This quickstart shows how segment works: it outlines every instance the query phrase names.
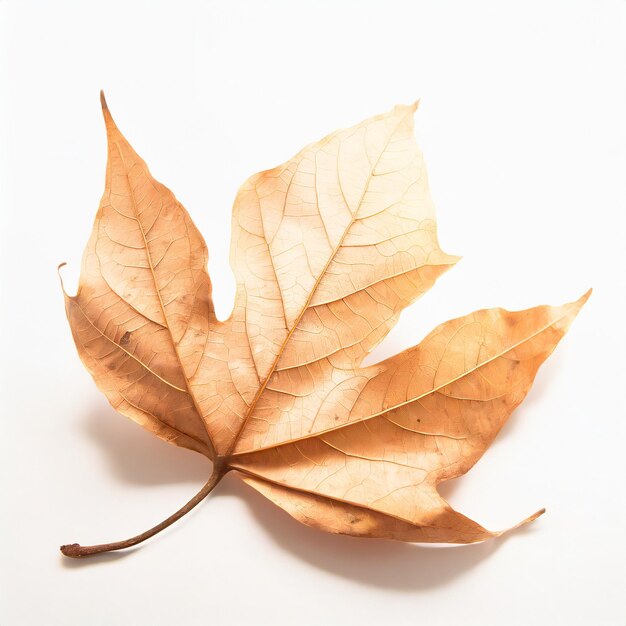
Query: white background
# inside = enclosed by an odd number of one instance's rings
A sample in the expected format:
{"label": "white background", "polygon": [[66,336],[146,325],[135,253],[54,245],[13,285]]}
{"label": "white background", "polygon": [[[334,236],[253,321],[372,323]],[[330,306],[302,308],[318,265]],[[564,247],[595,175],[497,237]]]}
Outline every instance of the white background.
{"label": "white background", "polygon": [[[2,414],[0,449],[2,482],[0,623],[4,625],[341,624],[620,626],[626,624],[624,331],[625,87],[624,2],[598,0],[585,2],[205,2],[22,2],[0,1],[0,71]],[[461,548],[442,548],[331,536],[303,527],[231,476],[192,515],[138,550],[81,562],[61,558],[59,543],[115,541],[145,529],[173,512],[203,484],[210,467],[196,454],[169,446],[112,411],[77,358],[64,313],[55,266],[68,260],[66,278],[71,290],[104,184],[105,139],[97,95],[101,87],[121,128],[160,180],[173,189],[207,238],[218,310],[225,317],[233,296],[233,280],[227,262],[231,204],[237,187],[251,174],[284,161],[308,142],[398,104],[422,97],[415,128],[428,163],[443,249],[465,258],[407,313],[376,354],[384,357],[415,343],[436,324],[478,308],[500,305],[513,309],[574,299],[592,285],[596,290],[556,353],[541,370],[535,387],[480,463],[467,476],[442,489],[455,507],[492,529],[507,527],[544,505],[549,512],[530,527],[501,540]]]}

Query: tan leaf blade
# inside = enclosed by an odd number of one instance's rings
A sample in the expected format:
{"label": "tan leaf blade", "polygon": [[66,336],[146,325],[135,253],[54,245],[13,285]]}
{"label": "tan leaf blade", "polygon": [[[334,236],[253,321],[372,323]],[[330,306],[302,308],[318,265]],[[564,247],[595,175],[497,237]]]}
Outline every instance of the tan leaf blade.
{"label": "tan leaf blade", "polygon": [[330,532],[410,541],[467,543],[497,536],[452,509],[438,494],[437,484],[467,472],[482,455],[515,407],[524,399],[539,368],[566,331],[589,294],[571,304],[509,312],[501,309],[483,310],[440,325],[417,346],[373,366],[361,368],[362,359],[387,335],[403,309],[428,289],[457,259],[440,250],[424,161],[413,137],[413,106],[401,106],[311,144],[281,166],[252,176],[241,188],[234,205],[231,259],[237,282],[234,310],[224,323],[214,317],[205,243],[187,213],[169,190],[155,180],[114,123],[103,100],[109,150],[105,191],[84,258],[78,294],[65,297],[68,318],[81,359],[114,407],[167,441],[201,452],[214,461],[214,473],[205,486],[184,508],[151,530],[123,542],[83,548],[75,544],[61,548],[70,557],[133,546],[175,521],[203,499],[230,470],[301,522]]}
{"label": "tan leaf blade", "polygon": [[464,474],[480,458],[515,407],[524,399],[539,368],[560,340],[589,294],[563,307],[541,307],[513,313],[499,309],[479,311],[439,326],[419,345],[383,362],[381,371],[371,377],[352,402],[352,408],[326,422],[326,428],[294,442],[233,456],[232,466],[242,472],[244,480],[302,522],[333,532],[374,537],[390,537],[409,541],[462,542],[480,541],[499,533],[492,533],[451,509],[436,491],[438,483]]}
{"label": "tan leaf blade", "polygon": [[98,386],[115,408],[164,439],[214,457],[213,448],[190,388],[189,381],[202,355],[202,347],[214,316],[210,282],[206,269],[207,251],[203,240],[186,212],[169,190],[152,178],[147,167],[118,130],[101,96],[108,140],[108,157],[105,188],[90,240],[85,251],[78,291],[75,296],[65,295],[67,315],[80,356]]}

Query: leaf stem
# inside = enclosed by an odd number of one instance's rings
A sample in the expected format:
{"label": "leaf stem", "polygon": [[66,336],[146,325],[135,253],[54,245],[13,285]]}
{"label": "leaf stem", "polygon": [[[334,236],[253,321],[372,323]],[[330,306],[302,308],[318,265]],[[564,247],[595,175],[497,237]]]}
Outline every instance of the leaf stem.
{"label": "leaf stem", "polygon": [[65,556],[73,558],[81,558],[91,556],[96,554],[129,548],[142,542],[157,534],[184,516],[206,498],[220,481],[228,469],[223,467],[220,463],[216,462],[213,472],[206,483],[198,493],[186,503],[183,507],[163,521],[152,528],[140,534],[125,540],[116,542],[87,546],[82,546],[76,543],[63,545],[59,548]]}

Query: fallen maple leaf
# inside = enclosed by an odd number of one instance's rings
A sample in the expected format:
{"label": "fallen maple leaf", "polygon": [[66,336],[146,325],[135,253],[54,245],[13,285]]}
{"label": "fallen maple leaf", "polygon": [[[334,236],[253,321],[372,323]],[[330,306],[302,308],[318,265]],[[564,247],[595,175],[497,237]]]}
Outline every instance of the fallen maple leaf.
{"label": "fallen maple leaf", "polygon": [[[153,179],[147,167],[118,130],[102,97],[108,140],[106,187],[85,254],[77,295],[65,297],[67,315],[81,359],[113,407],[165,440],[211,458],[215,470],[205,486],[186,506],[153,529],[125,541],[94,546],[66,545],[60,548],[66,556],[79,557],[132,546],[159,532],[199,503],[231,469],[247,483],[303,523],[334,533],[418,542],[478,542],[497,535],[452,509],[436,490],[439,483],[466,473],[484,452],[515,407],[524,399],[539,367],[556,346],[588,296],[560,307],[542,306],[518,312],[495,309],[478,311],[438,326],[419,345],[370,367],[360,367],[364,356],[386,336],[404,308],[421,295],[458,260],[439,249],[425,166],[413,136],[413,106],[401,106],[309,145],[283,165],[251,177],[240,190],[233,209],[232,264],[238,284],[234,310],[226,322],[215,319],[205,243],[184,208],[167,188]],[[520,523],[534,520],[543,510]]]}

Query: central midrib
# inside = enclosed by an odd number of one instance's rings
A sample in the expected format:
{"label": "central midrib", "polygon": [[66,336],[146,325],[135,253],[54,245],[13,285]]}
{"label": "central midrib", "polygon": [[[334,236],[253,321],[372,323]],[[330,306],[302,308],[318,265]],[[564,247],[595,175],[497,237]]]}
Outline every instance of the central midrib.
{"label": "central midrib", "polygon": [[[447,380],[415,397],[385,408],[361,418],[313,433],[309,433],[304,436],[258,448],[239,452],[232,456],[244,456],[248,454],[259,452],[292,444],[318,437],[365,422],[418,401],[448,386],[501,357],[547,330],[565,318],[570,313],[569,311],[539,328],[528,336],[509,346],[451,379]],[[447,436],[440,433],[420,432],[426,436]]]}
{"label": "central midrib", "polygon": [[186,376],[184,367],[179,354],[176,342],[174,339],[162,299],[146,235],[138,212],[132,187],[129,176],[129,171],[118,142],[113,142],[116,148],[123,165],[128,186],[134,216],[143,239],[150,271],[161,310],[177,361],[187,389],[187,392],[191,399],[195,410],[207,433],[208,445],[212,459],[217,458],[217,453],[205,420],[203,418],[201,410],[191,389],[190,383]]}
{"label": "central midrib", "polygon": [[[410,109],[400,120],[390,133],[375,162],[371,167],[367,182],[357,204],[350,222],[347,226],[339,242],[332,252],[327,262],[317,278],[304,304],[280,348],[262,384],[250,404],[243,421],[236,435],[233,439],[225,455],[227,457],[231,456],[251,416],[254,411],[259,400],[266,388],[292,336],[309,306],[321,281],[342,245],[355,221],[362,204],[364,197],[368,190],[375,170],[382,156],[400,125],[412,111]],[[349,207],[342,188],[341,192],[345,203]],[[339,152],[337,169],[339,173]],[[338,173],[339,184],[341,188],[341,181]],[[271,254],[268,244],[268,253]]]}

